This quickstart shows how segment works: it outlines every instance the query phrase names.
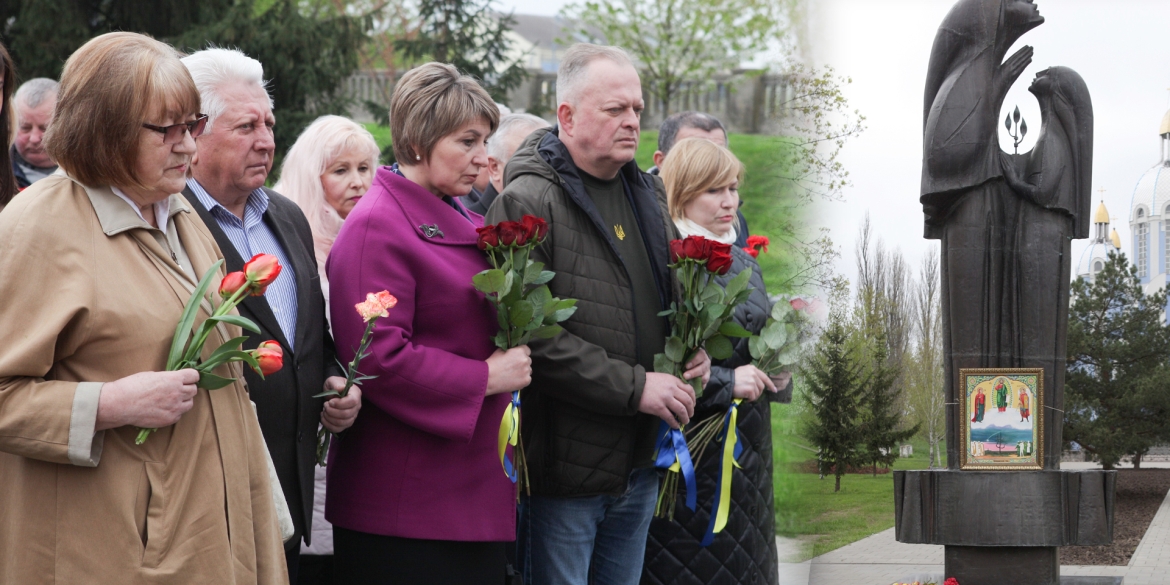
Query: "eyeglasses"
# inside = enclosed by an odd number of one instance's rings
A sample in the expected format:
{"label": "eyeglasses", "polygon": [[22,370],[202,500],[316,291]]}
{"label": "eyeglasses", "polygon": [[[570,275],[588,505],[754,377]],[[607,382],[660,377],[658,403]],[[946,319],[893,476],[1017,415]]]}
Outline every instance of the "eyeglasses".
{"label": "eyeglasses", "polygon": [[161,126],[145,123],[141,124],[145,128],[164,134],[164,144],[173,144],[181,142],[184,137],[184,131],[188,132],[193,139],[198,137],[204,132],[208,120],[208,116],[204,114],[198,114],[198,116],[194,121],[180,123],[167,126]]}

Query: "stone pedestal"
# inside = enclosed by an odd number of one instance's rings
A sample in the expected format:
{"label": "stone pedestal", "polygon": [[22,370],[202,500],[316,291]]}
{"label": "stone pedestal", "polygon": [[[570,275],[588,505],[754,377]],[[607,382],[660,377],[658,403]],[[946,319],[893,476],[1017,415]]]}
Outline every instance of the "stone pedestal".
{"label": "stone pedestal", "polygon": [[1091,470],[1079,471],[992,471],[917,470],[894,472],[895,492],[896,538],[903,543],[945,545],[945,576],[957,578],[962,585],[1002,585],[1004,575],[1012,575],[1012,585],[1060,585],[1058,547],[1072,545],[1103,545],[1112,542],[1113,500],[1116,471]]}

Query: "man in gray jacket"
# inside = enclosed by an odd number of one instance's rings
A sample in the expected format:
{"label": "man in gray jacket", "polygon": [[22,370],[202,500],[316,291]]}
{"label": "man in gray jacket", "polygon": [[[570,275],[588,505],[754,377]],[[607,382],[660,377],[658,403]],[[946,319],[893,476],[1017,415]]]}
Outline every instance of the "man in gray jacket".
{"label": "man in gray jacket", "polygon": [[[567,50],[558,73],[558,127],[534,131],[518,149],[505,170],[506,186],[487,214],[489,224],[531,213],[550,222],[549,240],[533,254],[557,275],[550,284],[554,296],[578,299],[576,314],[564,324],[565,331],[550,340],[532,341],[533,383],[523,392],[522,425],[532,495],[521,497],[518,559],[527,583],[632,585],[639,582],[647,533],[657,495],[658,473],[653,467],[654,440],[662,421],[674,428],[689,421],[696,400],[691,387],[673,376],[653,372],[653,355],[662,352],[670,326],[659,314],[673,300],[668,243],[678,235],[668,214],[662,181],[640,171],[635,162],[643,103],[639,75],[624,50],[580,43]],[[688,367],[687,378],[708,378],[711,362],[703,351]]]}

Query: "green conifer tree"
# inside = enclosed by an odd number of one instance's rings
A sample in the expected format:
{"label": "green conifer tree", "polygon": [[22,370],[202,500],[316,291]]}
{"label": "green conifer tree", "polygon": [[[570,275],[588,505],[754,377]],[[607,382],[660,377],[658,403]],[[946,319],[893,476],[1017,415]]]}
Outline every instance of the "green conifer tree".
{"label": "green conifer tree", "polygon": [[899,368],[888,361],[887,338],[884,332],[879,332],[873,342],[871,372],[861,392],[862,409],[860,431],[865,441],[862,458],[866,462],[872,464],[875,477],[879,463],[890,467],[899,456],[898,446],[918,432],[920,425],[916,424],[910,428],[901,428],[904,416],[898,409],[899,390],[894,386],[899,377]]}
{"label": "green conifer tree", "polygon": [[801,376],[806,382],[804,397],[810,412],[804,421],[802,433],[818,450],[818,465],[821,475],[833,474],[835,478],[835,492],[840,491],[841,478],[849,468],[862,461],[860,448],[862,441],[859,422],[861,395],[865,382],[862,378],[862,364],[858,361],[856,349],[850,344],[849,335],[839,315],[835,317],[830,322],[810,358],[802,369]]}

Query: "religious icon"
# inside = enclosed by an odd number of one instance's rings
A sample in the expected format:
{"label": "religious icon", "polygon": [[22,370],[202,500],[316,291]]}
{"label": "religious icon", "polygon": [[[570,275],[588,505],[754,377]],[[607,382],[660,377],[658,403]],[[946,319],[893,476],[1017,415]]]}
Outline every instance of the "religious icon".
{"label": "religious icon", "polygon": [[[1043,446],[1043,415],[1032,411],[1032,403],[1042,403],[1043,391],[1043,369],[998,368],[994,369],[960,369],[960,420],[964,420],[963,437],[967,444],[962,451],[961,469],[1017,470],[1042,468],[1042,454],[1036,445]],[[988,398],[996,408],[987,409]]]}

